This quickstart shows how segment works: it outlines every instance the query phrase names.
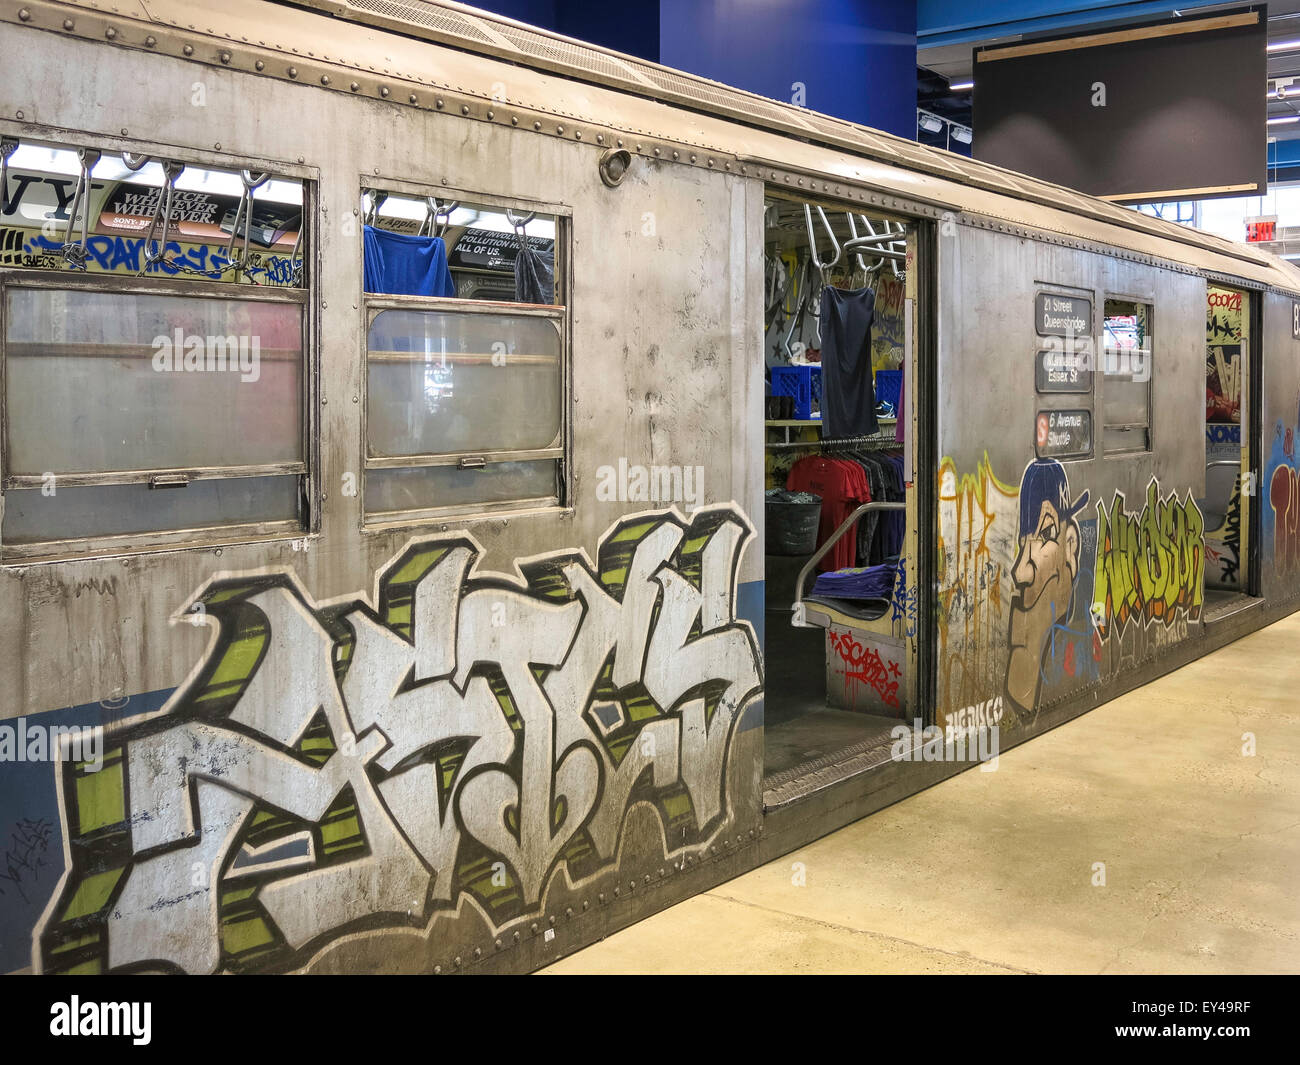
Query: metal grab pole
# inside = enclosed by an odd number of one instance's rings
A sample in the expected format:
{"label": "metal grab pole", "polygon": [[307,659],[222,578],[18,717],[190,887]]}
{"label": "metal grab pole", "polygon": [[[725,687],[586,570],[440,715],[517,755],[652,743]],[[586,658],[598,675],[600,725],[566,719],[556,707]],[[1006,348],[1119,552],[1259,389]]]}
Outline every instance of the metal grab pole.
{"label": "metal grab pole", "polygon": [[798,577],[792,609],[793,613],[792,627],[808,627],[804,611],[804,587],[809,575],[815,566],[856,522],[862,515],[872,511],[900,511],[906,509],[906,503],[882,501],[865,503],[856,508],[841,524],[834,533],[813,555],[801,570]]}

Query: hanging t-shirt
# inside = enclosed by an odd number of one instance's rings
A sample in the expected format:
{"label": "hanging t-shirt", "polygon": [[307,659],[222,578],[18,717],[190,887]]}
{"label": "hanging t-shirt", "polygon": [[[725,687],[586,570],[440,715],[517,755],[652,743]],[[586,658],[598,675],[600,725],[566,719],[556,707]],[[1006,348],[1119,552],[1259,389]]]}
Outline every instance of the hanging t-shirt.
{"label": "hanging t-shirt", "polygon": [[370,226],[363,226],[364,273],[364,292],[396,295],[411,295],[452,298],[456,296],[456,288],[448,266],[445,242],[441,238],[400,234]]}
{"label": "hanging t-shirt", "polygon": [[869,288],[843,290],[827,285],[822,290],[820,326],[822,340],[821,357],[823,382],[822,408],[823,430],[826,437],[843,437],[875,435],[879,430],[870,352],[870,336],[874,313],[875,292]]}
{"label": "hanging t-shirt", "polygon": [[[870,488],[861,467],[851,462],[819,456],[807,456],[794,464],[787,478],[787,490],[812,492],[821,497],[822,505],[818,537],[818,547],[825,543],[858,505],[871,500]],[[850,527],[818,564],[818,568],[823,571],[843,569],[854,565],[857,552],[856,530]]]}

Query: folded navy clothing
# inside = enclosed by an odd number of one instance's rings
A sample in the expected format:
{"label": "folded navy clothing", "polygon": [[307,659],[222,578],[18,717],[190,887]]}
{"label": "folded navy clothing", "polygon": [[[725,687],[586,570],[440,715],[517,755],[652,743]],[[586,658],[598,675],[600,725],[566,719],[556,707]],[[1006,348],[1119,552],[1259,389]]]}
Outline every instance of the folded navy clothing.
{"label": "folded navy clothing", "polygon": [[896,579],[896,562],[891,562],[870,567],[845,569],[819,574],[813,588],[812,595],[846,599],[890,599]]}

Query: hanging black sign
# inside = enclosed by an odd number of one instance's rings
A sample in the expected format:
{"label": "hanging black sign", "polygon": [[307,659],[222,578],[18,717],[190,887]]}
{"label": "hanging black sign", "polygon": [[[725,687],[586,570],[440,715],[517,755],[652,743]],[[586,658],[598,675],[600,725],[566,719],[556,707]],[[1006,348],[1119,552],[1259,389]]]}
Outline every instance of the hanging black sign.
{"label": "hanging black sign", "polygon": [[[449,256],[450,268],[471,268],[495,270],[512,270],[518,254],[518,243],[515,234],[485,230],[469,229],[459,238]],[[552,238],[531,237],[527,238],[530,248],[537,252],[544,253],[550,251],[554,243]]]}

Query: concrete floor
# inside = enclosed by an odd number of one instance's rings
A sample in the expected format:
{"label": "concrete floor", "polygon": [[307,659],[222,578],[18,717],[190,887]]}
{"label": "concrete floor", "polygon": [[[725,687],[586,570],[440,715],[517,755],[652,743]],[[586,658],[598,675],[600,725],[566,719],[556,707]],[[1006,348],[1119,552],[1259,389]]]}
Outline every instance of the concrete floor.
{"label": "concrete floor", "polygon": [[[654,916],[544,970],[550,973],[1300,973],[1300,616],[1293,616],[1004,754],[996,772],[969,771],[717,888]],[[1254,733],[1257,754],[1243,756],[1243,733]],[[1105,886],[1093,886],[1095,862],[1105,864]],[[798,862],[806,883],[795,885]]]}

